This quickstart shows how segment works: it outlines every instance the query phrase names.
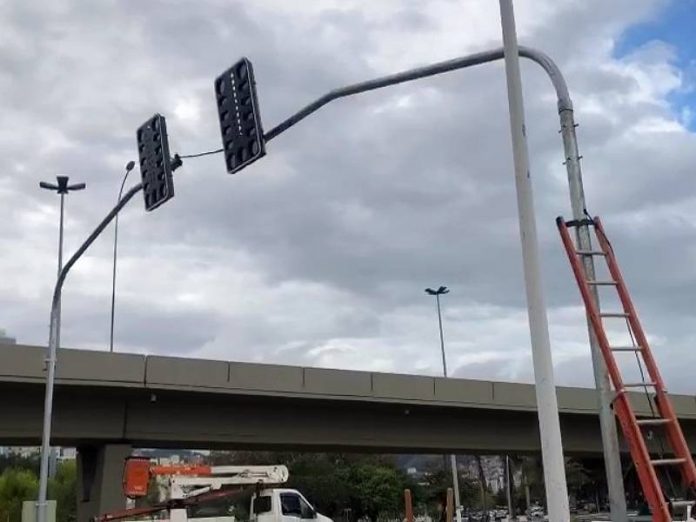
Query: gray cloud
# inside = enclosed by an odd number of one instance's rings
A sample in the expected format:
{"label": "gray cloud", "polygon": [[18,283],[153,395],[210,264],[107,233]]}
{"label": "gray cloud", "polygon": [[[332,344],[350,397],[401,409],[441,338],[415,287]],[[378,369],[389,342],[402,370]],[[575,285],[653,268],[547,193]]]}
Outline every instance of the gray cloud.
{"label": "gray cloud", "polygon": [[[139,200],[122,214],[117,338],[122,349],[249,360],[437,374],[440,370],[433,304],[423,293],[424,287],[444,283],[453,290],[444,303],[449,358],[457,376],[509,379],[532,379],[502,64],[494,64],[336,102],[268,144],[268,156],[234,177],[225,174],[221,157],[190,160],[175,174],[176,198],[156,212],[145,215]],[[500,45],[497,7],[489,2],[433,2],[426,11],[420,2],[304,2],[291,8],[284,2],[183,2],[175,8],[164,2],[73,2],[8,2],[0,21],[5,39],[0,46],[0,91],[4,114],[0,148],[5,160],[0,171],[0,274],[0,323],[22,342],[45,343],[50,292],[55,270],[56,198],[35,188],[37,181],[63,172],[88,183],[88,191],[68,197],[67,251],[72,251],[115,200],[123,165],[135,156],[134,129],[156,110],[167,116],[172,151],[188,153],[219,147],[211,80],[242,54],[253,59],[265,129],[329,89],[412,66]],[[689,391],[687,366],[696,356],[687,348],[696,276],[694,269],[694,184],[689,181],[696,161],[696,137],[682,126],[666,98],[682,81],[667,47],[655,43],[620,59],[612,56],[612,47],[629,25],[653,17],[664,1],[517,2],[521,39],[550,53],[566,73],[575,102],[589,208],[603,216],[657,352],[680,357],[684,364],[664,367],[668,382]],[[550,84],[535,64],[524,64],[525,100],[550,322],[559,382],[590,384],[591,368],[580,301],[552,220],[569,209],[555,102]],[[108,338],[111,236],[108,232],[76,268],[65,289],[64,344],[104,349]]]}

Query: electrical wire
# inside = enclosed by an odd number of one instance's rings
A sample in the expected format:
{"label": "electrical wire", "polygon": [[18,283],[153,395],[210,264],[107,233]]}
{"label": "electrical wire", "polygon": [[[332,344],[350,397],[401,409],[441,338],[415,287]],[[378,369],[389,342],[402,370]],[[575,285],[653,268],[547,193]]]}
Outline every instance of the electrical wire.
{"label": "electrical wire", "polygon": [[183,159],[192,158],[196,158],[220,153],[224,151],[224,150],[225,149],[221,148],[215,150],[207,151],[199,153],[186,155],[178,155],[179,158]]}

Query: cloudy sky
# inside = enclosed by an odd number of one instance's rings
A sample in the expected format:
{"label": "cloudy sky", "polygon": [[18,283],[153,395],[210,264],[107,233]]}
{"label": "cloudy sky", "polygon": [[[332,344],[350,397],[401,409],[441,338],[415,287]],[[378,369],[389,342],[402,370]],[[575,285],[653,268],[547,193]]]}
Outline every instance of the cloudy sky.
{"label": "cloudy sky", "polygon": [[[268,144],[266,157],[232,177],[219,155],[188,161],[175,174],[176,197],[155,212],[146,213],[140,196],[123,213],[120,229],[116,337],[116,351],[426,374],[441,373],[435,304],[422,290],[444,283],[452,290],[442,301],[449,365],[456,376],[521,381],[533,380],[522,274],[503,65],[497,62],[335,102]],[[24,344],[45,344],[48,336],[49,302],[55,277],[58,216],[58,196],[38,188],[38,182],[62,174],[88,188],[67,198],[66,253],[71,253],[115,202],[125,163],[136,158],[135,129],[156,111],[167,116],[171,151],[188,154],[220,147],[212,80],[242,55],[254,63],[263,123],[267,129],[332,88],[436,61],[498,47],[501,41],[497,2],[489,0],[315,0],[195,0],[0,0],[0,154],[0,325]],[[519,41],[552,55],[566,76],[574,100],[589,210],[603,217],[670,389],[693,394],[696,352],[696,45],[689,34],[696,22],[694,0],[516,0]],[[553,222],[556,215],[570,213],[554,92],[538,65],[522,64],[530,152],[554,361],[559,384],[590,385],[592,374],[583,309]],[[109,228],[67,278],[63,302],[63,346],[108,350],[113,231]]]}

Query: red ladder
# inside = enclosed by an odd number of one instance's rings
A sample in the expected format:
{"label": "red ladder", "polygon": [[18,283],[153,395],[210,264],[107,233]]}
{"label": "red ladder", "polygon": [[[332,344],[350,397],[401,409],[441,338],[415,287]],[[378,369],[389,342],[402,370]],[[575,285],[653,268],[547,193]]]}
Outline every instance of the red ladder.
{"label": "red ladder", "polygon": [[[658,479],[657,466],[676,466],[680,471],[684,488],[692,495],[696,492],[696,468],[656,363],[621,274],[610,243],[598,218],[568,221],[559,216],[557,225],[584,303],[589,321],[602,352],[615,393],[613,407],[631,454],[645,497],[652,512],[653,521],[671,522],[670,508],[693,506],[694,500],[674,500],[666,497]],[[625,383],[614,356],[615,352],[634,352],[643,358],[649,377],[649,382]],[[654,389],[657,416],[638,420],[627,393],[630,388]],[[603,318],[625,318],[632,337],[636,342],[637,346],[610,346],[603,322]],[[655,427],[664,428],[669,448],[675,458],[651,459],[645,437],[641,431],[643,427],[650,428]],[[601,311],[593,292],[599,285],[616,288],[623,311],[607,313]],[[568,227],[594,227],[600,250],[577,250]],[[583,263],[587,256],[603,257],[606,261],[611,279],[607,281],[586,279]]]}

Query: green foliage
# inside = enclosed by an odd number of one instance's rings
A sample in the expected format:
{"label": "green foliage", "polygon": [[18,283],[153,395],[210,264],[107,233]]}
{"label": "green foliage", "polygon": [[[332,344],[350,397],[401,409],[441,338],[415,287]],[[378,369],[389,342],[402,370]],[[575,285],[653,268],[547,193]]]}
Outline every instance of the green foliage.
{"label": "green foliage", "polygon": [[406,484],[403,476],[394,468],[367,462],[356,465],[350,471],[350,486],[352,503],[355,507],[354,511],[357,516],[365,515],[374,521],[381,515],[386,515],[394,519],[401,511],[403,492]]}
{"label": "green foliage", "polygon": [[77,486],[76,461],[67,461],[59,464],[54,478],[49,480],[48,487],[48,498],[57,501],[56,510],[56,522],[73,522],[76,518],[76,492]]}
{"label": "green foliage", "polygon": [[[8,456],[0,464],[6,464],[0,476],[0,522],[21,522],[22,501],[36,500],[38,493],[38,459],[34,457],[24,458],[17,456]],[[76,466],[74,461],[59,464],[55,478],[49,480],[48,487],[48,499],[57,501],[56,512],[56,522],[73,522],[76,518]],[[8,467],[11,462],[12,467]]]}
{"label": "green foliage", "polygon": [[290,477],[288,486],[299,490],[312,502],[314,507],[321,513],[334,515],[341,513],[344,508],[350,505],[351,492],[350,487],[350,468],[340,456],[327,454],[306,454],[300,455],[290,463]]}
{"label": "green foliage", "polygon": [[9,468],[25,469],[33,472],[37,477],[39,473],[40,461],[38,454],[26,457],[17,454],[1,455],[0,458],[0,474]]}
{"label": "green foliage", "polygon": [[403,510],[403,490],[409,486],[412,490],[418,490],[418,486],[410,482],[404,473],[398,470],[390,457],[369,455],[312,453],[313,454],[260,452],[212,452],[208,460],[212,464],[232,464],[265,465],[283,463],[289,467],[290,477],[287,486],[301,491],[318,511],[335,519],[345,518],[346,510],[350,510],[350,519],[354,520],[366,516],[374,520],[380,517],[400,517]]}
{"label": "green foliage", "polygon": [[37,498],[38,486],[38,481],[36,475],[33,471],[19,468],[6,468],[0,476],[0,519],[3,522],[21,522],[22,502],[26,500],[33,500]]}
{"label": "green foliage", "polygon": [[571,493],[578,493],[587,485],[591,483],[589,472],[580,462],[571,458],[566,458],[565,461],[566,479],[568,488]]}

